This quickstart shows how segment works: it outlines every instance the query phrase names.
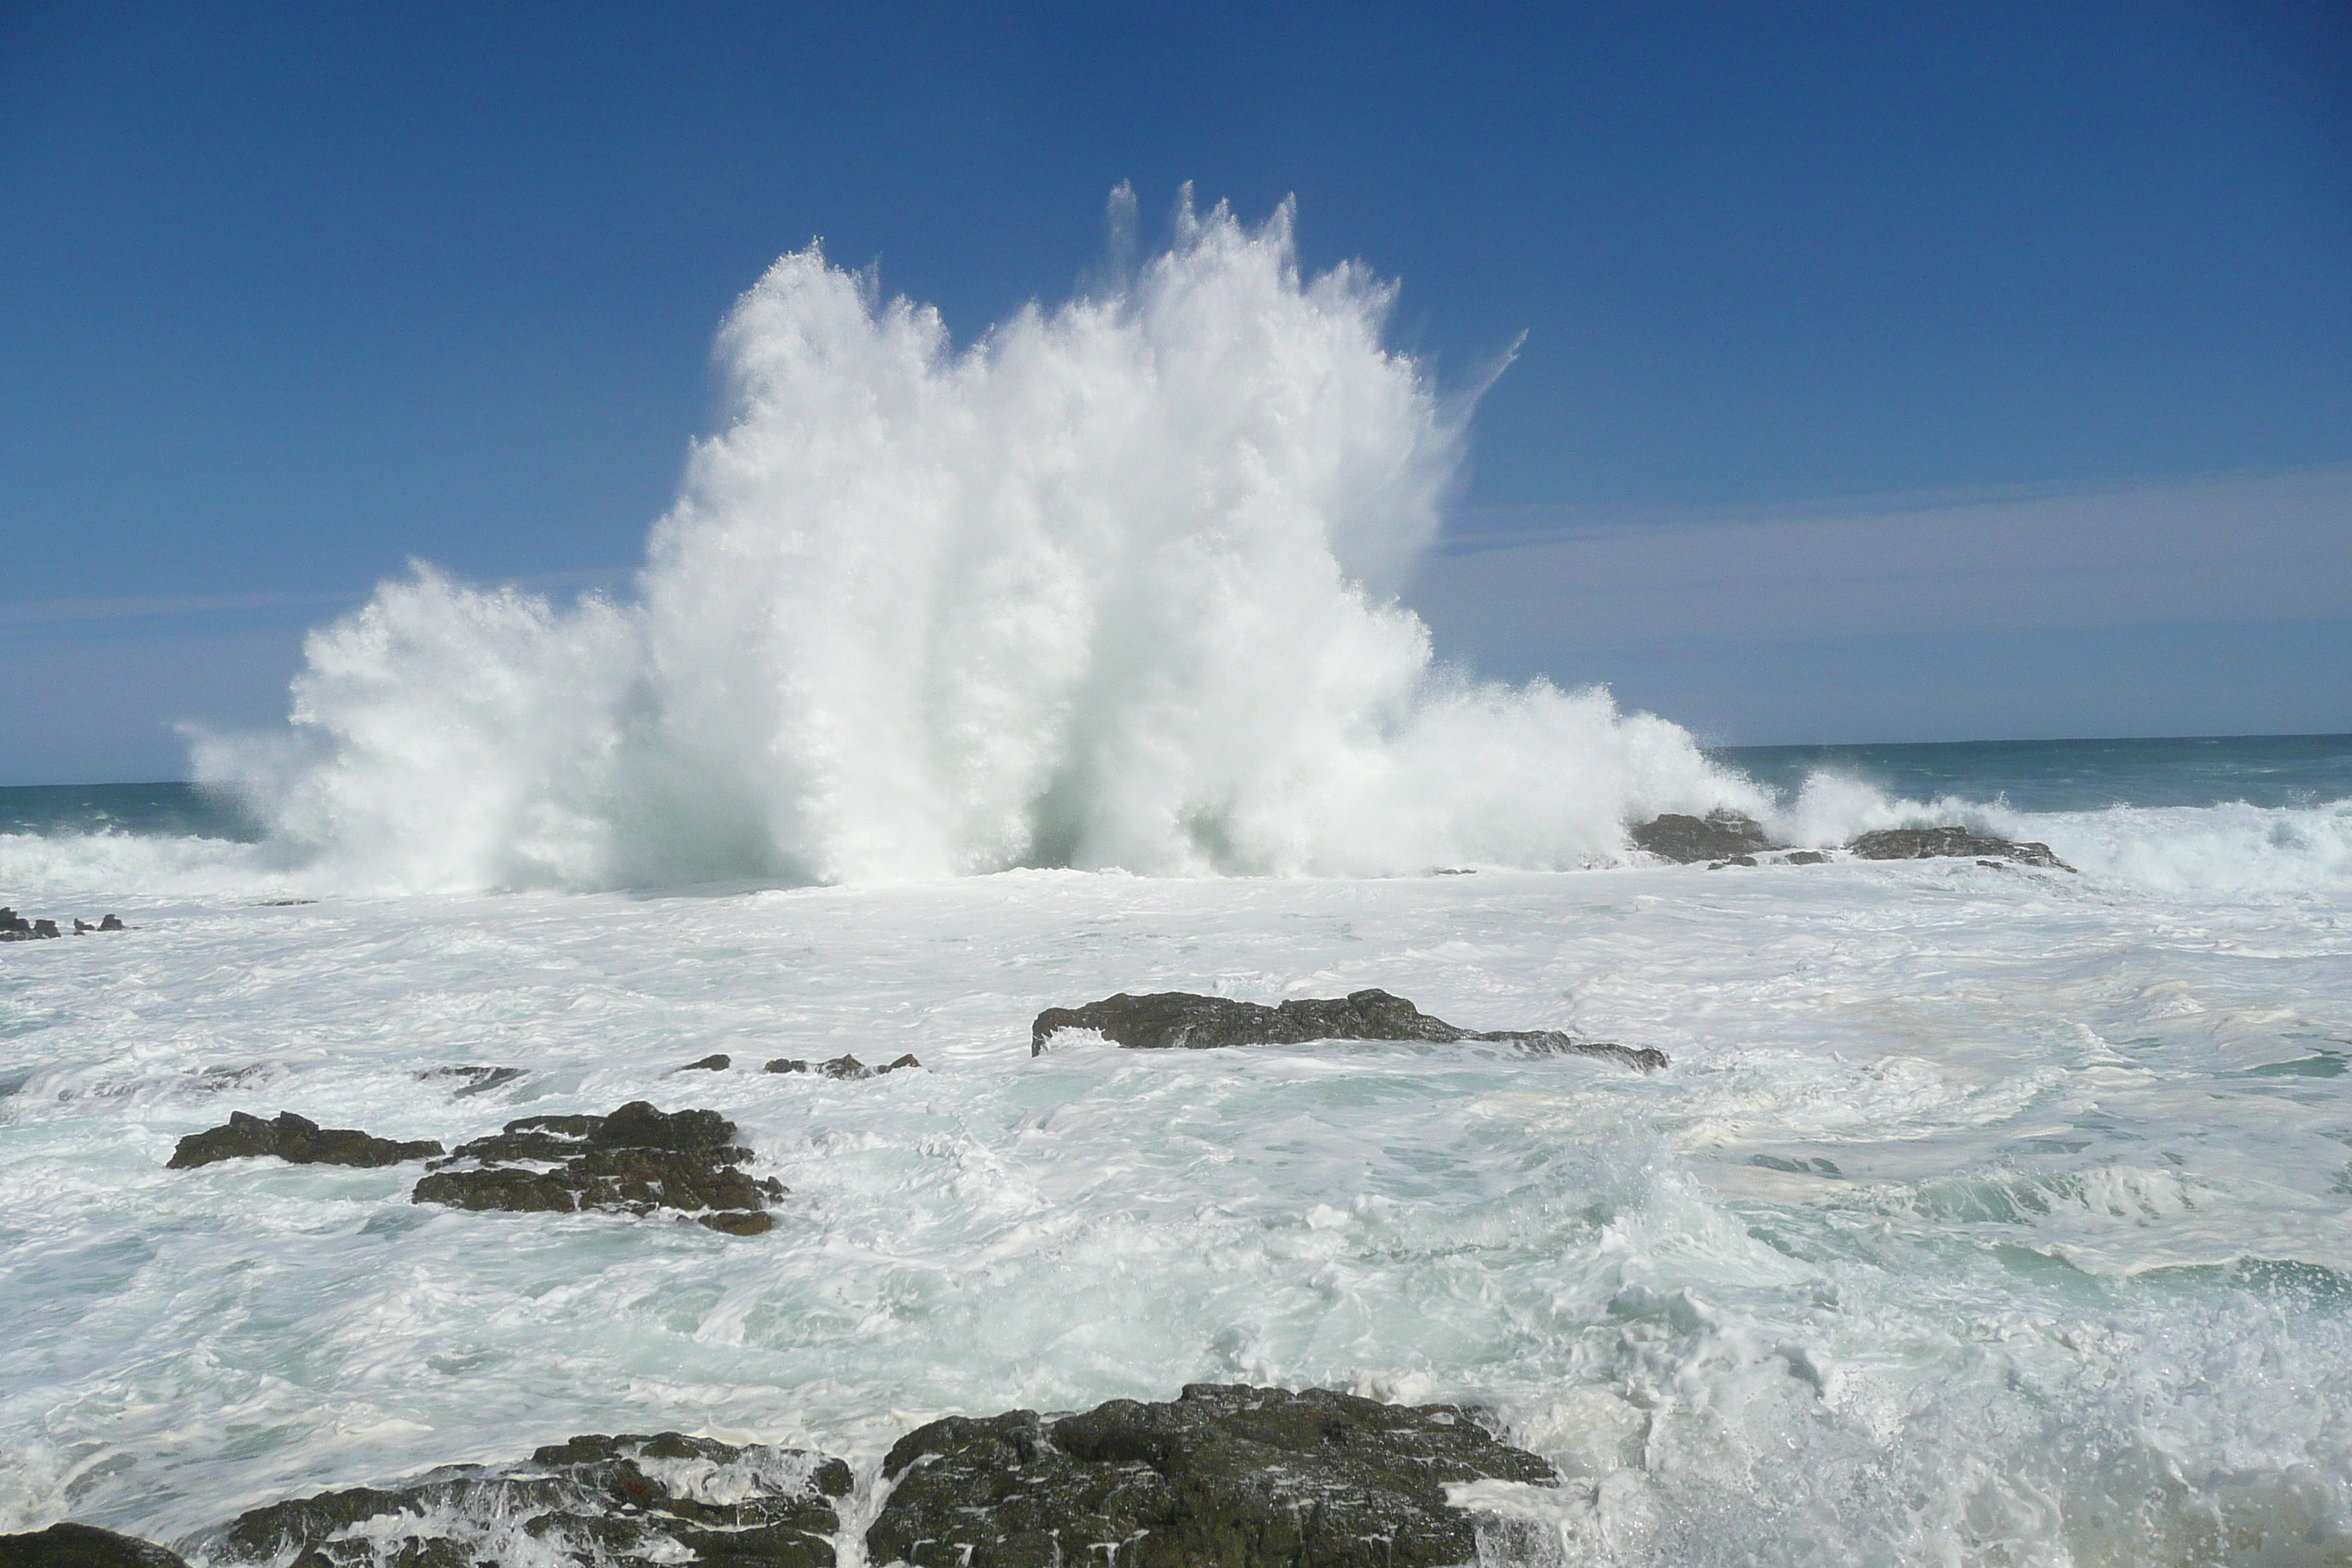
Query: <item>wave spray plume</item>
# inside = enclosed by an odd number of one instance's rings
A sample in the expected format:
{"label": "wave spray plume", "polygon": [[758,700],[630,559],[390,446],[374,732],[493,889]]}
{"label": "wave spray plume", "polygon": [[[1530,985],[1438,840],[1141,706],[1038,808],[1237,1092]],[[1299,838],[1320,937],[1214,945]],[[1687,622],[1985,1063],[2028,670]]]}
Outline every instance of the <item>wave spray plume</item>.
{"label": "wave spray plume", "polygon": [[287,737],[200,742],[199,775],[246,790],[284,846],[342,885],[407,890],[497,886],[592,887],[734,876],[843,881],[938,877],[1026,866],[1122,867],[1139,873],[1386,874],[1461,863],[1555,868],[1617,857],[1629,815],[1765,805],[1753,787],[1710,768],[1684,731],[1648,715],[1621,716],[1605,691],[1479,684],[1434,663],[1427,628],[1393,596],[1413,558],[1432,545],[1461,458],[1470,397],[1441,398],[1422,365],[1381,342],[1393,289],[1354,263],[1303,279],[1287,204],[1257,229],[1186,201],[1172,246],[1113,292],[1022,311],[960,351],[934,310],[879,294],[812,247],[782,258],[733,310],[719,336],[730,422],[692,451],[679,501],[655,528],[634,600],[558,607],[527,594],[473,590],[423,566],[309,640]]}

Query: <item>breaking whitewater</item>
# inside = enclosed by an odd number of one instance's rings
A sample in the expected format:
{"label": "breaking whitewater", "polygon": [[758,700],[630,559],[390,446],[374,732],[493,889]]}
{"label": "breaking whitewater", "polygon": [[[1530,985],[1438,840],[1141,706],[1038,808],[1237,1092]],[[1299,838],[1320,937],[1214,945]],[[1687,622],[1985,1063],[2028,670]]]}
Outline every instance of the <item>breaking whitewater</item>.
{"label": "breaking whitewater", "polygon": [[[197,763],[264,826],[256,842],[187,832],[0,832],[0,897],[31,916],[121,916],[130,930],[0,946],[0,1532],[76,1520],[172,1544],[196,1563],[292,1560],[293,1538],[223,1530],[244,1510],[463,1463],[530,1466],[542,1489],[654,1478],[614,1517],[556,1529],[523,1481],[422,1491],[320,1537],[314,1564],[934,1561],[967,1450],[887,1467],[892,1447],[940,1417],[1175,1400],[1187,1384],[1242,1384],[1459,1408],[1410,1441],[1517,1454],[1444,1497],[1482,1563],[2341,1565],[2352,1546],[2352,805],[2326,789],[2214,793],[2200,803],[2019,810],[1991,794],[1916,797],[1834,768],[1775,789],[1597,691],[1486,686],[1444,670],[1396,589],[1437,532],[1475,390],[1444,395],[1381,337],[1389,289],[1353,268],[1303,279],[1284,215],[1252,231],[1218,208],[1128,279],[955,349],[937,318],[806,252],[780,260],[723,331],[732,418],[697,451],[631,595],[564,606],[418,572],[313,637],[282,735],[205,739]],[[183,1139],[248,1113],[456,1148],[534,1116],[593,1147],[632,1101],[730,1123],[737,1208],[510,1212],[430,1194],[564,1181],[562,1152],[342,1166],[248,1156],[168,1169]],[[1134,1049],[1108,1024],[1031,1036],[1041,1011],[1166,990],[1273,1005],[1376,988],[1470,1036]],[[1636,823],[1731,811],[1822,864],[1669,865],[1633,847]],[[1991,855],[1871,862],[1842,848],[1870,830],[1949,825],[2049,846],[2065,868]],[[1391,1416],[1316,1394],[1325,1444],[1373,1453]],[[1049,1562],[1151,1563],[1148,1536],[1061,1541]],[[708,1440],[617,1458],[578,1435],[666,1432]],[[1039,1451],[1069,1467],[1083,1422]]]}

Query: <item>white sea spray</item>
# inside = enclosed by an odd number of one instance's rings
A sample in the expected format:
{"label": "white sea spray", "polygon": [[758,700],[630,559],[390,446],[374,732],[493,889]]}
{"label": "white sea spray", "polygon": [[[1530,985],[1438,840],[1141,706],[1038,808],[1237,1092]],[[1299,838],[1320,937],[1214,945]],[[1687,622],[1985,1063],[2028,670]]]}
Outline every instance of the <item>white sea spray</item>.
{"label": "white sea spray", "polygon": [[198,772],[252,796],[286,845],[344,887],[406,890],[533,885],[581,888],[730,875],[853,882],[1062,864],[1155,872],[1399,873],[1458,863],[1563,868],[1621,857],[1625,822],[1664,810],[1759,809],[1754,786],[1709,765],[1682,729],[1618,710],[1604,690],[1485,685],[1435,664],[1426,627],[1393,597],[1411,560],[1432,545],[1462,456],[1470,396],[1442,397],[1421,365],[1381,342],[1394,289],[1353,263],[1303,277],[1286,205],[1260,228],[1185,208],[1173,247],[1110,292],[1021,311],[960,350],[933,310],[879,293],[812,248],[783,257],[735,308],[719,339],[730,416],[694,450],[678,503],[656,527],[634,598],[560,608],[530,595],[465,587],[424,564],[310,639],[286,737],[202,740]]}

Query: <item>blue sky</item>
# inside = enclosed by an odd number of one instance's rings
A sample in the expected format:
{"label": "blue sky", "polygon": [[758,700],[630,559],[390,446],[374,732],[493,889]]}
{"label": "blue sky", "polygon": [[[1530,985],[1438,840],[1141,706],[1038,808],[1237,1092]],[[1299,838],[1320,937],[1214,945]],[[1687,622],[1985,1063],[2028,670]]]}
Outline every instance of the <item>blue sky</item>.
{"label": "blue sky", "polygon": [[[723,310],[777,254],[815,237],[972,334],[1026,300],[1063,296],[1100,256],[1103,197],[1122,179],[1161,213],[1184,180],[1255,219],[1295,193],[1309,265],[1359,257],[1403,285],[1394,338],[1457,377],[1525,332],[1521,356],[1484,401],[1453,546],[1414,589],[1449,655],[1495,675],[1593,681],[1731,742],[2352,729],[2352,592],[2341,541],[2352,533],[2352,14],[2339,5],[2136,4],[2121,5],[1013,8],[744,5],[9,5],[0,9],[0,783],[169,776],[181,767],[173,719],[257,723],[280,712],[301,633],[417,555],[468,576],[566,587],[618,577],[671,495],[688,439],[709,423],[709,340]],[[2023,612],[1970,560],[2034,575],[2036,539],[2063,564]],[[1753,547],[1776,528],[1769,565],[1709,570]],[[1651,613],[1596,614],[1621,580]]]}

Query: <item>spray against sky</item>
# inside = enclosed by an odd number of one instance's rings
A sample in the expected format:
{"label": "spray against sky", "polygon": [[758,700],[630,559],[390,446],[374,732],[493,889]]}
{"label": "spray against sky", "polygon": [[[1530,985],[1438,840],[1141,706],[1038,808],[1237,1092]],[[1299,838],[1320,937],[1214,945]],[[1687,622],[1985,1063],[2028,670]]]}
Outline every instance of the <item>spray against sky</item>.
{"label": "spray against sky", "polygon": [[753,875],[852,881],[1063,864],[1159,872],[1401,873],[1458,861],[1559,868],[1617,853],[1627,815],[1762,804],[1755,790],[1710,768],[1684,731],[1651,716],[1620,716],[1605,691],[1477,684],[1433,665],[1430,635],[1392,590],[1435,538],[1473,395],[1442,398],[1421,365],[1381,342],[1393,290],[1357,265],[1302,277],[1287,205],[1258,229],[1185,205],[1171,248],[1100,295],[1023,311],[959,351],[938,316],[805,249],[782,258],[739,303],[719,335],[731,412],[724,432],[696,447],[677,504],[655,530],[635,603],[590,596],[568,610],[513,590],[476,591],[423,566],[310,640],[287,741],[204,741],[199,774],[250,792],[284,840],[380,885],[414,889]]}

